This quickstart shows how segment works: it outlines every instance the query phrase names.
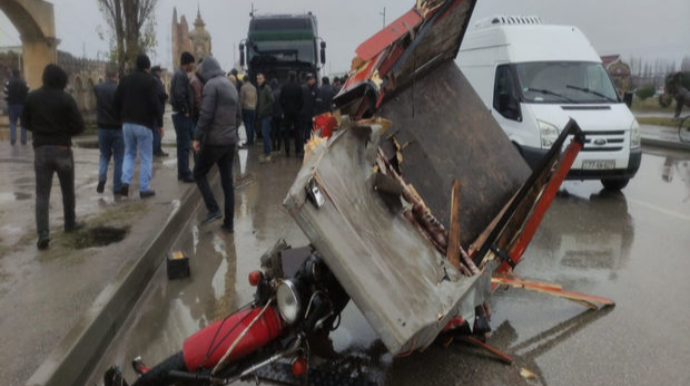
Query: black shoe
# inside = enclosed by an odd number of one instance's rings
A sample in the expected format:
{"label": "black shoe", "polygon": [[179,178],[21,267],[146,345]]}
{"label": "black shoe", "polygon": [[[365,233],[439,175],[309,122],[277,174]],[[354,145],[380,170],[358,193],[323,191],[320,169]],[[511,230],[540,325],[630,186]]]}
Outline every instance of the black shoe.
{"label": "black shoe", "polygon": [[11,140],[11,144],[13,147],[16,143],[16,140]]}
{"label": "black shoe", "polygon": [[159,157],[168,157],[169,155],[169,154],[162,151],[155,153],[154,156]]}
{"label": "black shoe", "polygon": [[99,181],[98,184],[97,189],[97,193],[102,194],[104,192],[104,188],[105,188],[106,181]]}
{"label": "black shoe", "polygon": [[195,179],[190,175],[191,176],[182,177],[178,177],[178,181],[181,181],[185,183],[195,183]]}
{"label": "black shoe", "polygon": [[124,197],[128,197],[129,193],[129,184],[123,184],[121,189],[120,191],[120,195]]}
{"label": "black shoe", "polygon": [[219,228],[222,230],[222,231],[228,234],[233,234],[234,232],[234,227],[225,223]]}
{"label": "black shoe", "polygon": [[201,225],[206,225],[214,221],[221,219],[224,215],[219,211],[215,212],[209,213],[205,219],[201,221]]}
{"label": "black shoe", "polygon": [[42,251],[48,249],[50,241],[50,238],[46,238],[39,238],[38,242],[37,243],[37,248]]}
{"label": "black shoe", "polygon": [[154,197],[156,194],[156,192],[152,190],[148,190],[144,191],[140,191],[140,198],[143,199]]}
{"label": "black shoe", "polygon": [[86,227],[85,223],[81,222],[75,222],[73,225],[69,226],[65,225],[65,229],[64,227],[66,233],[72,233],[78,231]]}

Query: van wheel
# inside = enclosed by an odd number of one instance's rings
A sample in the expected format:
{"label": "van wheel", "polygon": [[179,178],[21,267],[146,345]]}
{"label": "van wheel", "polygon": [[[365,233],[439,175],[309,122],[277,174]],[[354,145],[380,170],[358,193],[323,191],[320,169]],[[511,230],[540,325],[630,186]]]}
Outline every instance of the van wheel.
{"label": "van wheel", "polygon": [[605,189],[611,191],[619,191],[625,188],[628,184],[630,180],[629,178],[627,179],[602,179],[601,182]]}

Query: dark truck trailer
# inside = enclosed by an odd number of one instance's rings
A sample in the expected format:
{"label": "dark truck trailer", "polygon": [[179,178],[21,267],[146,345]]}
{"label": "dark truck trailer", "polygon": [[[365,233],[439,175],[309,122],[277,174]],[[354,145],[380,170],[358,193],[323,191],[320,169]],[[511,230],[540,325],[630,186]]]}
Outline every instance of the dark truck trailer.
{"label": "dark truck trailer", "polygon": [[327,45],[318,35],[318,26],[316,16],[310,13],[300,15],[256,15],[252,14],[247,37],[240,45],[240,64],[247,69],[250,79],[254,82],[258,73],[263,73],[267,79],[277,79],[282,84],[286,82],[290,71],[294,71],[297,75],[299,80],[304,80],[309,72],[317,77],[326,60],[325,50]]}

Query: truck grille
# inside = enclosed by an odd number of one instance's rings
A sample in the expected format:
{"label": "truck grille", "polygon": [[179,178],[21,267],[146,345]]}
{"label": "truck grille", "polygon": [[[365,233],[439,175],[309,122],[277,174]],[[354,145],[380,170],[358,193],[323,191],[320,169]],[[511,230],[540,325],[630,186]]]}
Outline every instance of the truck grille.
{"label": "truck grille", "polygon": [[623,145],[625,141],[625,131],[605,131],[603,132],[585,132],[585,143],[582,151],[587,152],[604,152],[619,151],[623,150]]}

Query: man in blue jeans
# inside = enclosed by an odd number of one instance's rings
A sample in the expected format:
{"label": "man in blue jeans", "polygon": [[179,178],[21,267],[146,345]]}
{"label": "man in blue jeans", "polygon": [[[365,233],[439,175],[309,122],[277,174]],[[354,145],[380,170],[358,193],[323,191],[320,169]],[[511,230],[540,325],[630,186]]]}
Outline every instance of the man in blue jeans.
{"label": "man in blue jeans", "polygon": [[143,199],[155,196],[155,192],[149,186],[152,170],[153,146],[153,130],[163,130],[155,123],[163,121],[163,114],[160,102],[158,98],[158,87],[153,77],[149,74],[151,66],[149,58],[141,53],[136,60],[136,70],[121,81],[115,93],[115,107],[119,114],[122,124],[125,149],[125,155],[123,164],[122,187],[120,192],[124,196],[128,196],[130,183],[134,173],[134,169],[138,149],[140,158],[139,177],[139,187],[140,197]]}
{"label": "man in blue jeans", "polygon": [[97,193],[103,193],[107,179],[109,163],[112,157],[114,161],[113,190],[115,195],[119,195],[122,187],[122,169],[124,153],[124,142],[122,132],[122,127],[118,113],[115,109],[114,103],[115,93],[117,89],[118,74],[116,69],[113,65],[106,68],[106,78],[104,82],[95,86],[95,91],[97,106],[97,120],[99,144],[100,155],[99,172],[99,180],[97,188]]}
{"label": "man in blue jeans", "polygon": [[[19,70],[15,69],[12,72],[12,78],[6,82],[4,90],[5,97],[8,107],[9,122],[11,138],[11,144],[15,146],[17,139],[17,128],[19,119],[22,114],[28,93],[29,88],[26,83],[21,77]],[[20,127],[21,137],[20,135],[22,145],[26,145],[27,141],[27,132],[24,127]]]}
{"label": "man in blue jeans", "polygon": [[171,82],[170,91],[170,102],[173,108],[173,113],[172,118],[176,133],[177,138],[178,176],[178,180],[187,183],[195,183],[189,164],[189,157],[191,142],[194,132],[191,118],[193,113],[192,94],[188,73],[193,71],[195,60],[193,55],[186,51],[181,54],[180,66],[175,72]]}

